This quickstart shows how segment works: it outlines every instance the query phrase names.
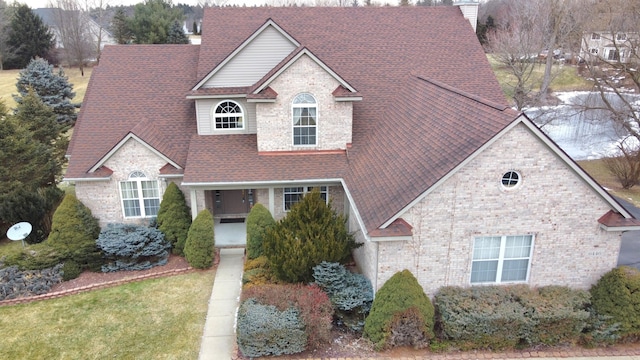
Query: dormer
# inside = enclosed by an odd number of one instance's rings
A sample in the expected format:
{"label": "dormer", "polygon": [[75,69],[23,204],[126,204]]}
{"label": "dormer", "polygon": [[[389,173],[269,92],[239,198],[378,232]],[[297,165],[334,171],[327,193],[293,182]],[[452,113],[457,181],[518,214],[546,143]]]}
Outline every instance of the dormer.
{"label": "dormer", "polygon": [[269,20],[231,53],[194,87],[187,97],[196,100],[196,112],[199,135],[257,134],[258,152],[287,151],[326,151],[345,150],[351,144],[353,103],[362,99],[361,95],[345,80],[325,63],[283,30],[273,20]]}

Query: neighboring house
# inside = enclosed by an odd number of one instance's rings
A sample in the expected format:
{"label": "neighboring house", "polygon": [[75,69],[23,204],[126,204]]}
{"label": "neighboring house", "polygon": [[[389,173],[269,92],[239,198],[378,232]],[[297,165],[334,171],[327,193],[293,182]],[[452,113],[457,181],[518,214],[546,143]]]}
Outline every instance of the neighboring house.
{"label": "neighboring house", "polygon": [[[105,45],[112,45],[117,43],[112,35],[105,26],[102,26],[86,14],[82,14],[83,18],[86,22],[91,40],[92,43],[97,45],[100,39],[100,50],[102,51]],[[51,30],[54,36],[55,44],[55,48],[64,49],[64,44],[61,38],[57,20],[57,12],[61,11],[64,12],[70,12],[70,10],[63,10],[56,8],[41,8],[32,10],[34,14],[38,15]]]}
{"label": "neighboring house", "polygon": [[554,284],[586,288],[617,264],[621,231],[640,228],[638,222],[527,118],[510,108],[469,22],[463,16],[474,3],[460,7],[248,8],[207,8],[201,45],[132,45],[107,47],[93,73],[71,141],[66,179],[75,183],[76,194],[104,224],[112,222],[141,222],[156,215],[166,184],[174,181],[184,192],[194,215],[207,208],[217,217],[244,217],[255,202],[263,203],[276,218],[282,218],[303,195],[315,188],[339,211],[349,214],[349,228],[364,245],[353,254],[360,268],[377,289],[398,270],[410,269],[431,296],[440,286],[497,283],[523,283],[535,286]]}
{"label": "neighboring house", "polygon": [[583,34],[582,43],[580,54],[580,58],[586,60],[600,59],[609,62],[629,63],[633,58],[633,50],[638,48],[640,38],[636,32],[614,32],[598,31],[596,32],[586,32]]}

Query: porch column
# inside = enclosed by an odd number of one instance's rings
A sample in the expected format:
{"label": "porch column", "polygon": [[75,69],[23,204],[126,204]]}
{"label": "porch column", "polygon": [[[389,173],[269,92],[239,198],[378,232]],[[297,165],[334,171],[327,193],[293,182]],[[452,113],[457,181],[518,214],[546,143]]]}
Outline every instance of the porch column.
{"label": "porch column", "polygon": [[267,189],[269,190],[268,191],[269,203],[268,201],[269,210],[271,213],[273,217],[275,213],[275,200],[274,189],[275,188],[271,187]]}
{"label": "porch column", "polygon": [[194,189],[190,189],[190,200],[191,206],[192,220],[196,220],[194,219],[196,218],[198,213],[197,204],[197,199],[196,192]]}

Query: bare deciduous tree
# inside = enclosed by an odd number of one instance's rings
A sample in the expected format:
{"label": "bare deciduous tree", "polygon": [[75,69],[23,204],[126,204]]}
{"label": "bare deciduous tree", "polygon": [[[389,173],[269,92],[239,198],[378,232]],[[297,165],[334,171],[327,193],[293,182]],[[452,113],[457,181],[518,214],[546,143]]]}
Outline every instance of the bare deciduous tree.
{"label": "bare deciduous tree", "polygon": [[50,4],[53,9],[55,24],[56,22],[58,40],[62,45],[64,49],[64,56],[70,66],[78,66],[83,76],[84,74],[84,68],[88,59],[97,55],[97,52],[93,44],[89,22],[90,20],[89,16],[79,4],[76,0],[53,0]]}

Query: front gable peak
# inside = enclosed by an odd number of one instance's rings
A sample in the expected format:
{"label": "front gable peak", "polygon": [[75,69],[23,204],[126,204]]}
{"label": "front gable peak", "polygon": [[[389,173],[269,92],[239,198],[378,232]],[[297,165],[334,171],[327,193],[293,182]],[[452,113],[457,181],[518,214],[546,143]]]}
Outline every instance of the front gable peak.
{"label": "front gable peak", "polygon": [[243,42],[199,82],[192,90],[197,90],[203,88],[228,87],[241,87],[253,85],[262,78],[274,67],[300,46],[299,42],[286,32],[270,18],[265,23]]}

